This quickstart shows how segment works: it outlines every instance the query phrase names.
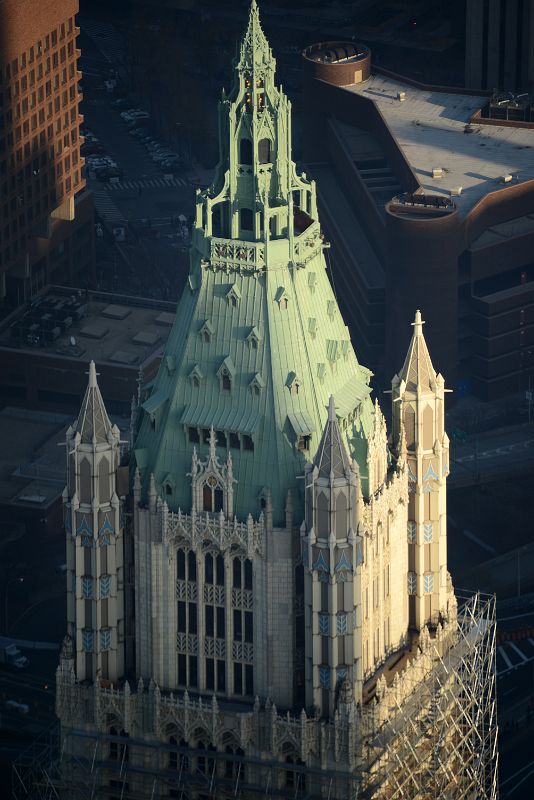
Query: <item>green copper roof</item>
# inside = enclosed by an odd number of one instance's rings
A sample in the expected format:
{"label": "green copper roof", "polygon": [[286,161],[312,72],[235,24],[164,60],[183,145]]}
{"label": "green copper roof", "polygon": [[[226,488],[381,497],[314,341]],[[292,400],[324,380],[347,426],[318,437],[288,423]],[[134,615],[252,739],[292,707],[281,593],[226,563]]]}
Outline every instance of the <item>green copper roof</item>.
{"label": "green copper roof", "polygon": [[[221,102],[221,157],[213,186],[197,195],[196,225],[193,234],[190,279],[179,303],[176,318],[157,377],[145,402],[136,447],[136,462],[141,470],[145,489],[152,472],[159,491],[166,482],[165,497],[171,509],[191,507],[190,471],[193,446],[191,430],[213,428],[227,434],[233,462],[235,515],[242,519],[259,514],[262,490],[271,489],[274,524],[282,524],[287,493],[291,489],[296,524],[302,515],[304,460],[314,458],[328,416],[329,396],[333,394],[348,454],[358,460],[361,472],[365,474],[366,442],[375,410],[369,397],[369,370],[359,366],[327,275],[313,183],[297,175],[290,151],[290,108],[285,96],[273,85],[274,61],[259,25],[257,9],[253,3],[232,94]],[[267,136],[270,161],[259,159],[259,143]],[[204,459],[210,448],[202,433],[196,450]],[[219,459],[225,460],[225,448],[219,448]],[[251,163],[240,163],[243,153]],[[242,138],[252,143],[243,147]]]}

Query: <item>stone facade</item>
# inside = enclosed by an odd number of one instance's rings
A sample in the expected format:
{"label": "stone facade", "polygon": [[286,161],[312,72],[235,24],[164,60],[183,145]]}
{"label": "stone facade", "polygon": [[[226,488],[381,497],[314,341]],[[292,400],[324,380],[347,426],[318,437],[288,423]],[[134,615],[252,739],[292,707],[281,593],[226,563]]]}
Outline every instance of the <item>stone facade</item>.
{"label": "stone facade", "polygon": [[[459,790],[445,797],[493,796],[486,786],[492,759],[474,754],[464,720],[491,717],[492,692],[464,700],[484,669],[491,674],[491,612],[476,599],[458,610],[446,563],[445,501],[448,443],[443,428],[443,379],[434,371],[425,345],[419,311],[406,363],[392,384],[394,428],[389,441],[382,411],[370,398],[369,371],[358,364],[326,275],[313,183],[297,175],[291,158],[289,104],[274,84],[274,63],[253,2],[231,93],[221,103],[221,157],[212,186],[198,196],[190,275],[158,375],[133,405],[129,454],[132,485],[128,496],[121,494],[120,442],[107,417],[91,366],[87,393],[77,425],[68,431],[69,484],[64,494],[69,561],[76,589],[69,597],[69,630],[57,674],[57,711],[61,724],[66,797],[78,797],[76,764],[88,767],[95,785],[110,797],[322,797],[427,798],[425,781],[431,768],[437,785],[455,783]],[[111,572],[110,595],[83,595]]]}

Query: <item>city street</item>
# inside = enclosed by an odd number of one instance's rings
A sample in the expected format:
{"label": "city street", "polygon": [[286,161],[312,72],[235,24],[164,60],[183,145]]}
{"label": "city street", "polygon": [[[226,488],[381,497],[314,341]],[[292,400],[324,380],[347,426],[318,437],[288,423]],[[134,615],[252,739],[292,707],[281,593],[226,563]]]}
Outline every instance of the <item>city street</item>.
{"label": "city street", "polygon": [[[129,135],[127,126],[120,116],[120,109],[111,108],[112,95],[105,89],[104,80],[112,63],[118,68],[120,62],[112,60],[120,55],[120,41],[94,23],[92,28],[93,36],[81,34],[82,53],[81,66],[87,71],[83,81],[85,124],[98,139],[123,173],[120,179],[107,184],[88,176],[88,184],[94,193],[97,218],[103,225],[102,235],[97,242],[97,278],[100,288],[161,299],[178,299],[189,271],[189,224],[186,238],[176,224],[179,215],[190,221],[194,208],[194,188],[192,184],[196,171],[167,176],[149,156],[139,140]],[[113,230],[118,227],[125,227],[125,240],[119,243],[113,240]]]}

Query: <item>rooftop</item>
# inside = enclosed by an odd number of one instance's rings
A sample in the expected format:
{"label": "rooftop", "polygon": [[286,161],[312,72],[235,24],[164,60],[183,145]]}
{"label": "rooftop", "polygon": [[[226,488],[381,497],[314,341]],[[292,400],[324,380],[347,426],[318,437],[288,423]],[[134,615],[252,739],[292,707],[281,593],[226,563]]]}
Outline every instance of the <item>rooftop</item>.
{"label": "rooftop", "polygon": [[163,348],[171,329],[175,315],[175,303],[88,292],[60,287],[50,287],[35,299],[28,308],[22,309],[4,321],[0,329],[0,348],[7,347],[62,356],[86,363],[93,360],[100,364],[107,362],[123,367],[139,365],[155,352]]}
{"label": "rooftop", "polygon": [[[345,87],[349,90],[375,101],[426,193],[449,197],[454,193],[454,201],[461,215],[466,215],[480,199],[488,193],[510,185],[534,179],[534,130],[512,127],[469,124],[471,117],[487,103],[487,97],[415,88],[382,75],[372,75],[366,82]],[[432,177],[433,171],[442,169],[441,177]],[[502,179],[507,175],[513,176],[506,184]],[[397,98],[400,92],[405,93],[403,102]],[[455,193],[462,186],[461,195]]]}

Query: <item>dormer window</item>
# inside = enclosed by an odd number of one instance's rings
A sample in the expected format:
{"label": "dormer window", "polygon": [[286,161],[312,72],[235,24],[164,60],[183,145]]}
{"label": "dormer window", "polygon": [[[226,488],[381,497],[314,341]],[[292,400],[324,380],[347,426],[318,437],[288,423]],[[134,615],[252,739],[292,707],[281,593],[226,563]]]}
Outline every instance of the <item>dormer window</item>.
{"label": "dormer window", "polygon": [[215,330],[210,320],[208,318],[205,322],[200,330],[200,333],[202,337],[203,342],[209,344],[213,335]]}
{"label": "dormer window", "polygon": [[251,349],[257,350],[260,339],[260,335],[258,330],[255,325],[251,330],[246,338],[247,343]]}
{"label": "dormer window", "polygon": [[336,304],[334,300],[329,300],[327,303],[327,312],[331,320],[334,318],[336,308]]}
{"label": "dormer window", "polygon": [[290,372],[286,384],[290,390],[290,394],[294,395],[298,395],[301,389],[301,381],[294,372]]}
{"label": "dormer window", "polygon": [[284,287],[279,287],[275,295],[275,299],[278,303],[281,310],[286,310],[288,307],[288,303],[289,297]]}
{"label": "dormer window", "polygon": [[191,383],[194,388],[198,388],[204,376],[203,375],[197,363],[194,367],[189,376]]}
{"label": "dormer window", "polygon": [[215,477],[210,476],[203,487],[203,510],[208,512],[217,513],[223,510],[224,502],[224,496],[223,489],[219,486]]}
{"label": "dormer window", "polygon": [[222,363],[217,373],[219,378],[222,391],[229,392],[232,390],[232,381],[235,374],[235,368],[229,355]]}
{"label": "dormer window", "polygon": [[265,384],[262,377],[259,373],[256,373],[254,377],[250,383],[249,386],[252,392],[255,396],[259,396],[261,394],[261,390],[265,387]]}
{"label": "dormer window", "polygon": [[297,446],[299,450],[304,451],[309,451],[311,441],[311,437],[310,433],[305,435],[301,435],[298,440]]}
{"label": "dormer window", "polygon": [[241,298],[241,293],[238,286],[234,284],[227,293],[226,296],[228,303],[233,307],[237,307],[238,302]]}

